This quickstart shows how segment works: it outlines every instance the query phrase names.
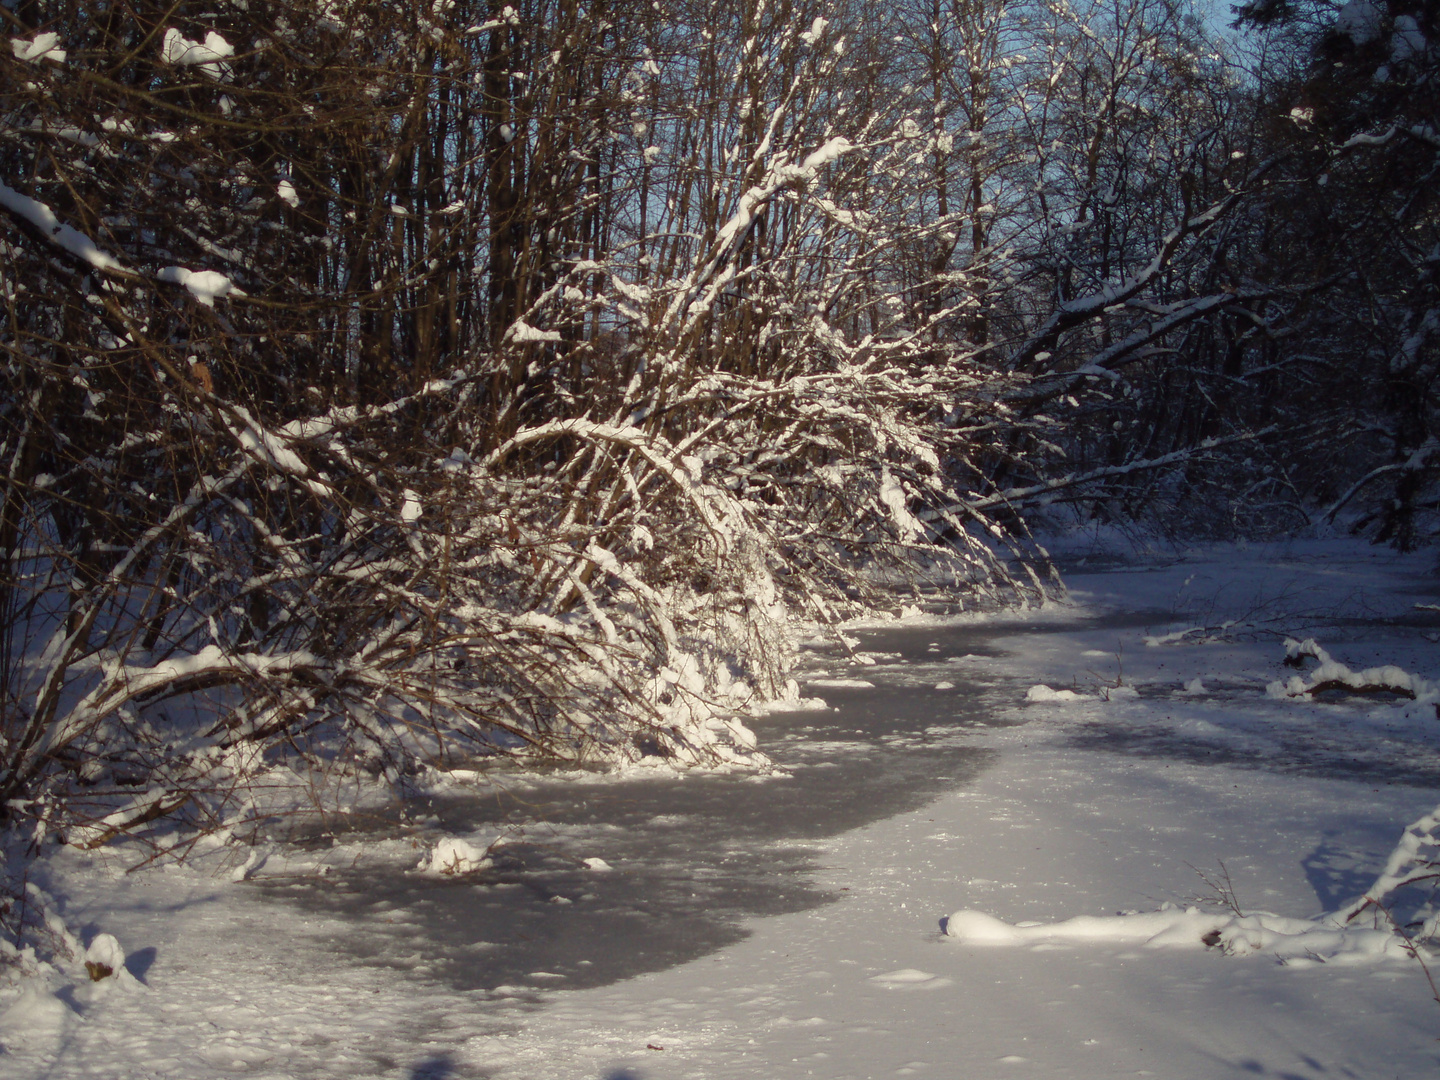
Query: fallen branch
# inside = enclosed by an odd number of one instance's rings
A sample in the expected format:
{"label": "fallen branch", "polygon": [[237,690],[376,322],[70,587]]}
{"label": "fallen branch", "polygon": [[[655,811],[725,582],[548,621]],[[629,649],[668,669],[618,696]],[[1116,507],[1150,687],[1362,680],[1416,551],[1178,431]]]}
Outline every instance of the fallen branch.
{"label": "fallen branch", "polygon": [[1440,699],[1440,691],[1427,681],[1394,665],[1387,665],[1355,671],[1335,660],[1311,638],[1301,642],[1286,639],[1286,666],[1299,667],[1307,656],[1318,660],[1318,666],[1306,677],[1296,675],[1285,681],[1276,680],[1267,686],[1269,696],[1279,698],[1311,696],[1329,691],[1342,691],[1349,694],[1367,696],[1391,694],[1414,701]]}

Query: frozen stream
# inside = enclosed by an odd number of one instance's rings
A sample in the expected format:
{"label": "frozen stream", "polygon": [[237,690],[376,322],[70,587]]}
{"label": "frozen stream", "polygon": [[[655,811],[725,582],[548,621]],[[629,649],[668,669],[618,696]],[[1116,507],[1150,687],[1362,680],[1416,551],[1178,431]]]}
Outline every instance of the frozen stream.
{"label": "frozen stream", "polygon": [[[414,821],[341,836],[332,849],[300,851],[272,841],[253,853],[248,884],[231,878],[243,853],[218,846],[187,861],[126,874],[135,852],[54,850],[36,872],[79,934],[114,933],[135,981],[92,989],[83,970],[21,995],[0,1014],[0,1075],[18,1080],[179,1080],[231,1076],[268,1080],[1108,1080],[1373,1080],[1440,1075],[1439,1012],[1423,970],[1403,954],[1228,952],[1197,937],[1162,947],[1123,938],[1056,935],[1080,915],[1114,931],[1119,911],[1151,917],[1176,904],[1305,920],[1354,898],[1384,865],[1403,825],[1434,809],[1440,788],[1440,609],[1433,555],[1399,556],[1343,540],[1266,547],[1218,547],[1138,566],[1074,567],[1070,604],[958,625],[922,616],[855,633],[870,664],[815,649],[801,671],[828,708],[755,721],[763,746],[790,776],[591,777],[518,775],[444,804],[410,808]],[[1419,678],[1417,697],[1284,694],[1284,636],[1311,637],[1351,670],[1393,664]],[[497,867],[455,881],[406,873],[434,838],[449,833],[482,845],[510,831]],[[938,933],[940,920],[967,911],[1017,930],[1004,948]]]}
{"label": "frozen stream", "polygon": [[[345,921],[346,931],[330,939],[337,951],[448,983],[456,989],[582,988],[606,984],[690,961],[745,937],[744,919],[799,911],[836,901],[842,894],[815,884],[816,842],[916,809],[979,775],[996,752],[971,745],[973,729],[1016,723],[997,718],[997,678],[986,673],[999,631],[993,626],[919,626],[860,632],[859,651],[878,661],[863,668],[836,654],[812,653],[803,675],[819,683],[830,710],[789,713],[752,721],[762,747],[790,776],[720,775],[609,780],[500,783],[477,797],[411,808],[439,833],[487,839],[516,826],[518,839],[498,849],[495,869],[454,880],[370,869],[334,874],[321,883],[262,879],[269,895]],[[1094,630],[1145,624],[1155,616],[1129,615],[1084,621]],[[826,676],[875,682],[874,688],[826,686]],[[599,873],[585,868],[584,858],[602,858],[613,870]],[[1010,624],[1004,634],[1055,628]]]}

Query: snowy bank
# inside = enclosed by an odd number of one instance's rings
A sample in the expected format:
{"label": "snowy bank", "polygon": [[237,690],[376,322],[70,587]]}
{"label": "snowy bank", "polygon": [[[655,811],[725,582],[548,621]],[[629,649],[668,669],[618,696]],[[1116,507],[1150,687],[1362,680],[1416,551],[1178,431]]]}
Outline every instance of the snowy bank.
{"label": "snowy bank", "polygon": [[1349,965],[1372,963],[1387,959],[1412,959],[1415,951],[1405,939],[1387,929],[1336,926],[1332,922],[1290,918],[1263,911],[1246,915],[1207,913],[1194,906],[1182,907],[1167,903],[1158,911],[1110,916],[1079,916],[1057,923],[1024,922],[1012,925],[977,910],[959,910],[947,918],[945,931],[948,937],[968,944],[990,946],[1026,946],[1106,943],[1157,948],[1215,948],[1231,955],[1265,953],[1282,960]]}

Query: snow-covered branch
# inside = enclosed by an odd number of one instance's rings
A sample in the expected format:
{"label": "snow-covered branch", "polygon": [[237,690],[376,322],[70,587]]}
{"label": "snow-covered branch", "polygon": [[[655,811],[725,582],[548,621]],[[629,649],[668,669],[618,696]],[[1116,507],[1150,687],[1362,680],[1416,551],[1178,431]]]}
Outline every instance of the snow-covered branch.
{"label": "snow-covered branch", "polygon": [[949,508],[955,512],[984,511],[996,506],[1021,505],[1036,498],[1103,480],[1120,478],[1191,461],[1213,450],[1238,443],[1251,442],[1274,433],[1274,428],[1206,439],[1192,446],[1166,454],[1066,475],[1027,486],[1008,489],[979,497],[971,502]]}
{"label": "snow-covered branch", "polygon": [[1009,362],[1012,367],[1023,370],[1031,366],[1039,353],[1052,349],[1060,335],[1100,316],[1106,310],[1133,300],[1158,280],[1187,240],[1205,234],[1235,209],[1279,162],[1280,158],[1271,158],[1250,172],[1242,186],[1198,213],[1188,214],[1166,234],[1154,251],[1149,263],[1137,272],[1086,296],[1060,302],[1051,316],[1010,355]]}

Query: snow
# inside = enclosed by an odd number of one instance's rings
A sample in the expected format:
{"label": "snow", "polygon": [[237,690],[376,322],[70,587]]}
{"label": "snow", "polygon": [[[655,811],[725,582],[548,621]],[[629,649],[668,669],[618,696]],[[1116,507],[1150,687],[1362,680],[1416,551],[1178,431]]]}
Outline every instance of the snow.
{"label": "snow", "polygon": [[39,986],[27,986],[20,994],[0,1015],[0,1042],[10,1050],[51,1049],[59,1040],[73,1014],[61,999]]}
{"label": "snow", "polygon": [[178,266],[164,267],[157,275],[158,280],[184,286],[201,305],[213,308],[215,299],[230,296],[242,296],[247,295],[226,276],[216,271],[194,271]]}
{"label": "snow", "polygon": [[1433,703],[1440,699],[1440,690],[1428,682],[1394,665],[1386,665],[1355,671],[1335,660],[1311,638],[1300,642],[1288,638],[1284,643],[1287,664],[1298,667],[1307,656],[1319,662],[1307,677],[1293,676],[1286,680],[1277,680],[1267,684],[1267,694],[1276,698],[1299,697],[1327,690],[1347,690],[1354,693],[1392,693],[1420,703]]}
{"label": "snow", "polygon": [[817,697],[805,698],[798,698],[792,699],[779,699],[759,703],[753,706],[754,713],[759,716],[766,716],[793,713],[824,711],[829,708],[828,703],[822,698]]}
{"label": "snow", "polygon": [[899,535],[907,541],[920,540],[924,534],[924,527],[909,509],[909,498],[903,487],[894,477],[888,468],[882,468],[880,486],[878,494],[881,502],[888,509]]}
{"label": "snow", "polygon": [[81,259],[96,269],[109,270],[122,270],[121,266],[117,261],[100,251],[93,240],[67,225],[61,223],[49,206],[0,183],[0,206],[22,218],[38,230],[53,244]]}
{"label": "snow", "polygon": [[[914,968],[905,968],[871,977],[869,981],[889,989],[912,990],[921,989],[941,989],[953,985],[953,980]],[[815,1018],[823,1024],[823,1018]]]}
{"label": "snow", "polygon": [[94,938],[86,950],[84,960],[87,971],[92,981],[101,982],[106,979],[127,979],[131,977],[124,967],[126,956],[117,939],[111,934],[101,933]]}
{"label": "snow", "polygon": [[[1437,856],[1440,852],[1440,807],[1437,807],[1406,828],[1381,873],[1364,893],[1326,919],[1334,926],[1348,926],[1369,908],[1384,905],[1393,892],[1406,885],[1422,882],[1433,882]],[[1440,916],[1432,912],[1423,931],[1433,936],[1440,923]]]}
{"label": "snow", "polygon": [[[1340,917],[1434,855],[1440,738],[1432,707],[1398,696],[1271,697],[1265,688],[1285,671],[1287,637],[1313,672],[1322,652],[1354,673],[1389,667],[1433,680],[1440,615],[1414,606],[1440,593],[1431,555],[1403,556],[1344,541],[1165,552],[1090,574],[1068,553],[1070,602],[996,616],[922,617],[846,629],[874,662],[858,668],[844,651],[813,652],[811,695],[835,689],[828,713],[776,714],[759,727],[767,754],[796,748],[792,777],[732,777],[710,790],[653,773],[651,827],[683,854],[699,807],[727,797],[747,812],[852,760],[862,779],[891,712],[960,720],[913,740],[914,798],[839,834],[795,831],[777,845],[730,835],[727,889],[775,851],[802,849],[806,858],[775,879],[790,902],[619,982],[586,983],[583,974],[609,947],[586,890],[625,889],[641,949],[671,928],[665,904],[619,849],[640,818],[557,817],[534,841],[570,867],[572,885],[541,903],[564,944],[497,940],[486,907],[535,886],[478,833],[448,826],[262,856],[233,883],[241,854],[217,844],[187,864],[127,873],[124,852],[54,849],[35,869],[70,926],[84,929],[80,957],[124,957],[125,977],[92,981],[76,959],[0,990],[6,1078],[257,1076],[272,1078],[454,1077],[775,1080],[1013,1076],[1330,1079],[1434,1076],[1436,1007],[1423,971],[1372,908]],[[403,883],[477,908],[471,933],[444,946],[468,972],[514,957],[505,978],[452,986],[432,969],[433,905],[388,891],[358,892],[363,913],[343,916],[323,898],[339,873],[358,884],[387,865]],[[823,719],[876,736],[839,745],[820,769],[806,727]],[[575,806],[583,811],[621,780],[575,775]],[[1075,686],[1064,708],[1036,707],[1031,687]],[[699,799],[661,813],[671,789]],[[524,795],[531,780],[511,773],[502,782]],[[866,788],[836,805],[871,800]],[[943,679],[965,692],[934,693]],[[940,767],[947,781],[922,788]]]}
{"label": "snow", "polygon": [[1336,18],[1335,32],[1349,37],[1356,46],[1362,46],[1378,38],[1387,14],[1385,5],[1374,0],[1349,0],[1339,11]]}
{"label": "snow", "polygon": [[1361,927],[1341,929],[1318,920],[1289,918],[1262,911],[1249,915],[1220,914],[1165,903],[1159,911],[1108,916],[1077,916],[1061,922],[1012,925],[980,911],[958,910],[946,920],[946,935],[968,944],[1003,946],[1092,943],[1133,944],[1149,948],[1215,948],[1231,954],[1263,953],[1287,960],[1307,959],[1317,963],[1364,964],[1387,958],[1405,959],[1406,951],[1401,941],[1391,930]]}
{"label": "snow", "polygon": [[1086,696],[1079,694],[1072,690],[1064,689],[1057,690],[1043,684],[1038,684],[1029,688],[1026,694],[1025,701],[1035,703],[1064,703],[1084,700]]}
{"label": "snow", "polygon": [[436,842],[428,854],[417,866],[417,870],[427,874],[440,876],[447,875],[456,876],[474,873],[494,865],[487,849],[478,847],[461,838],[445,837]]}
{"label": "snow", "polygon": [[202,71],[218,80],[228,80],[231,76],[231,67],[221,61],[234,54],[234,49],[220,33],[213,31],[207,32],[203,42],[194,41],[184,37],[178,30],[169,27],[162,38],[161,55],[165,62],[177,66],[199,65]]}
{"label": "snow", "polygon": [[1394,19],[1391,43],[1390,63],[1402,63],[1418,57],[1423,57],[1428,47],[1428,42],[1415,19],[1409,15],[1399,15]]}
{"label": "snow", "polygon": [[810,30],[803,32],[800,36],[801,41],[808,46],[814,46],[823,36],[828,25],[828,20],[818,17],[813,20]]}
{"label": "snow", "polygon": [[59,35],[53,32],[39,32],[33,39],[11,38],[11,45],[14,56],[21,61],[34,63],[47,59],[59,63],[66,59],[67,53],[63,48],[58,48]]}
{"label": "snow", "polygon": [[808,155],[802,162],[797,178],[808,178],[821,168],[838,160],[855,149],[852,143],[844,137],[834,136]]}
{"label": "snow", "polygon": [[562,340],[562,335],[557,331],[543,330],[532,326],[521,320],[517,320],[509,329],[506,334],[506,341],[518,343],[531,342],[557,342]]}

